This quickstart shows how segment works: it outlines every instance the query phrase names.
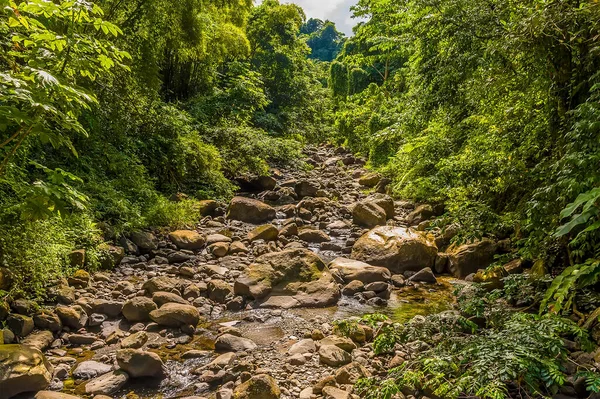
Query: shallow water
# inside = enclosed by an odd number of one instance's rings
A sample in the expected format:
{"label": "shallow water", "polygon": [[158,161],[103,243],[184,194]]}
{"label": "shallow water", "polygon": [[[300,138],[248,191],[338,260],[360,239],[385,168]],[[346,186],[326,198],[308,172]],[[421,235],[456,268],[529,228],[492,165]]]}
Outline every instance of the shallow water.
{"label": "shallow water", "polygon": [[[162,381],[155,379],[140,379],[129,383],[124,390],[114,397],[131,399],[160,398],[177,398],[197,394],[198,376],[191,372],[197,368],[208,364],[213,357],[215,331],[222,326],[233,326],[240,329],[244,337],[251,339],[259,346],[269,346],[274,342],[293,338],[288,331],[298,330],[298,326],[314,324],[306,322],[319,317],[330,322],[351,317],[360,317],[366,314],[379,313],[387,315],[393,322],[405,322],[417,315],[424,315],[440,312],[451,308],[455,299],[453,295],[455,278],[441,277],[438,284],[404,288],[393,292],[386,307],[370,306],[348,297],[342,297],[337,306],[326,308],[305,308],[284,310],[279,313],[262,309],[251,310],[227,314],[216,320],[212,320],[204,334],[196,335],[191,342],[173,347],[162,347],[148,350],[158,353],[165,362],[169,376]],[[84,395],[82,381],[68,380],[64,391]],[[181,358],[182,354],[191,349],[206,350],[206,355],[199,358],[186,360]],[[88,352],[78,355],[78,362],[91,359],[93,352]],[[282,353],[288,350],[286,346],[281,348]]]}

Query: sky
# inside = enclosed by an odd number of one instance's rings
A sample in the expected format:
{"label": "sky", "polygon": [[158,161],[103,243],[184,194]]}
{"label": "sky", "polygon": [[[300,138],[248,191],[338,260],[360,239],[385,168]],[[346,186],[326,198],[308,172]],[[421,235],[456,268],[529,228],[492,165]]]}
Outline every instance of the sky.
{"label": "sky", "polygon": [[[348,36],[352,34],[352,27],[359,21],[351,18],[350,7],[358,2],[355,0],[282,0],[281,3],[295,3],[303,8],[308,18],[316,18],[324,20],[328,19],[335,22],[337,29]],[[257,0],[256,3],[260,3],[260,0]]]}

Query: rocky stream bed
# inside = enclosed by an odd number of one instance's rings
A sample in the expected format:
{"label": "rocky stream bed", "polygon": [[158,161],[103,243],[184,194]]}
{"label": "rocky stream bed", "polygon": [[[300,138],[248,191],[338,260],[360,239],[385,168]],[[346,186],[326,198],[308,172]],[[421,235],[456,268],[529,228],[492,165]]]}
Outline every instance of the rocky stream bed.
{"label": "rocky stream bed", "polygon": [[6,326],[0,334],[0,398],[34,397],[38,399],[99,398],[287,398],[357,398],[352,386],[360,377],[385,373],[385,368],[400,364],[407,354],[399,351],[386,357],[375,356],[370,341],[377,332],[365,325],[351,339],[334,334],[334,320],[383,312],[394,321],[406,321],[416,315],[443,311],[452,307],[452,285],[491,263],[495,254],[504,250],[504,243],[487,241],[447,249],[456,231],[431,229],[429,219],[444,212],[440,206],[395,201],[386,194],[386,180],[364,169],[364,161],[331,146],[306,149],[308,169],[273,170],[273,176],[240,180],[241,192],[228,205],[206,200],[198,210],[204,217],[194,229],[174,231],[138,231],[107,246],[106,271],[91,274],[85,271],[85,251],[74,251],[70,260],[82,270],[49,288],[49,303],[37,304],[23,298],[0,302],[0,318]]}

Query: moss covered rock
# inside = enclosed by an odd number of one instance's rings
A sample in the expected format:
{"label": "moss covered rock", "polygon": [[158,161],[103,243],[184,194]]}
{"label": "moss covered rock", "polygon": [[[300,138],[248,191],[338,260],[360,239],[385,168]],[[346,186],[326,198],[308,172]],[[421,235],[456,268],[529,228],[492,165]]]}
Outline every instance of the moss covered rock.
{"label": "moss covered rock", "polygon": [[433,268],[438,251],[433,238],[424,233],[407,228],[390,226],[381,226],[371,230],[358,239],[352,249],[351,258],[365,262],[371,265],[385,267],[394,273],[402,274],[406,271],[418,271],[428,267]]}
{"label": "moss covered rock", "polygon": [[287,308],[305,306],[328,306],[336,303],[340,296],[340,291],[331,274],[321,259],[314,253],[306,249],[292,249],[261,256],[244,271],[234,284],[234,294],[261,300],[264,307],[278,307]]}
{"label": "moss covered rock", "polygon": [[22,345],[0,345],[0,398],[8,398],[24,392],[31,392],[43,390],[48,386],[52,379],[52,368],[40,351],[34,348]]}
{"label": "moss covered rock", "polygon": [[195,231],[191,230],[177,230],[169,234],[169,237],[174,244],[180,249],[197,250],[201,249],[206,243],[206,238],[202,235]]}
{"label": "moss covered rock", "polygon": [[234,197],[229,205],[226,218],[256,224],[267,222],[273,220],[276,216],[276,212],[274,208],[260,201],[243,197]]}
{"label": "moss covered rock", "polygon": [[281,392],[275,379],[269,375],[263,374],[255,375],[247,381],[237,387],[234,391],[233,397],[236,399],[276,399],[281,396]]}

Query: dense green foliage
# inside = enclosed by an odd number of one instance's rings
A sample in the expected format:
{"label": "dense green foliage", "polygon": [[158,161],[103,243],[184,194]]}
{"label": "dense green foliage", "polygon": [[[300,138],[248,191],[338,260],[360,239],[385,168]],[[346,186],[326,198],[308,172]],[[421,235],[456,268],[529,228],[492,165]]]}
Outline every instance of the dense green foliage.
{"label": "dense green foliage", "polygon": [[334,60],[340,52],[345,41],[344,34],[337,30],[334,23],[330,21],[323,21],[318,19],[310,18],[301,28],[301,33],[307,36],[307,43],[311,50],[310,58],[321,61],[330,62]]}
{"label": "dense green foliage", "polygon": [[[398,196],[419,201],[444,201],[447,223],[459,222],[467,239],[485,234],[499,238],[514,237],[524,257],[543,260],[546,271],[559,272],[566,266],[582,265],[566,272],[578,281],[579,270],[587,268],[585,286],[596,282],[600,238],[597,187],[599,183],[598,164],[600,38],[597,34],[600,20],[600,3],[593,1],[560,1],[450,0],[360,0],[353,9],[356,16],[369,18],[355,28],[355,36],[348,40],[331,69],[330,85],[336,98],[336,134],[338,142],[369,156],[372,166],[380,168],[393,178],[393,190]],[[580,198],[561,214],[562,210],[581,194]],[[571,219],[560,229],[562,218]],[[554,299],[561,301],[564,291]]]}
{"label": "dense green foliage", "polygon": [[[329,104],[324,86],[327,71],[307,58],[310,51],[300,30],[306,19],[301,9],[270,0],[255,8],[250,0],[123,1],[105,0],[87,2],[26,0],[20,1],[2,0],[0,24],[0,263],[15,275],[16,288],[43,293],[45,284],[67,271],[67,253],[76,248],[85,248],[92,254],[103,241],[116,238],[121,232],[151,226],[191,226],[200,217],[194,204],[197,199],[230,197],[235,188],[229,179],[243,173],[268,174],[268,162],[294,162],[304,141],[322,139],[328,132]],[[186,193],[190,200],[179,202],[168,201],[176,193]],[[90,254],[87,268],[97,268],[98,260]]]}
{"label": "dense green foliage", "polygon": [[[410,322],[401,326],[390,326],[378,336],[379,344],[384,341],[391,350],[396,343],[418,344],[421,348],[416,359],[408,361],[396,368],[389,370],[389,376],[375,389],[375,380],[369,379],[361,381],[358,385],[364,397],[378,399],[389,398],[406,387],[430,392],[436,397],[455,398],[465,395],[487,398],[498,399],[523,395],[523,397],[554,394],[567,381],[562,362],[566,360],[566,351],[563,341],[563,337],[574,338],[587,348],[591,347],[586,332],[571,321],[553,316],[540,317],[523,313],[503,314],[503,321],[492,328],[477,332],[477,326],[464,317],[449,313],[424,317],[416,317]],[[597,390],[596,381],[588,370],[580,370],[593,378],[588,386],[589,391]]]}

